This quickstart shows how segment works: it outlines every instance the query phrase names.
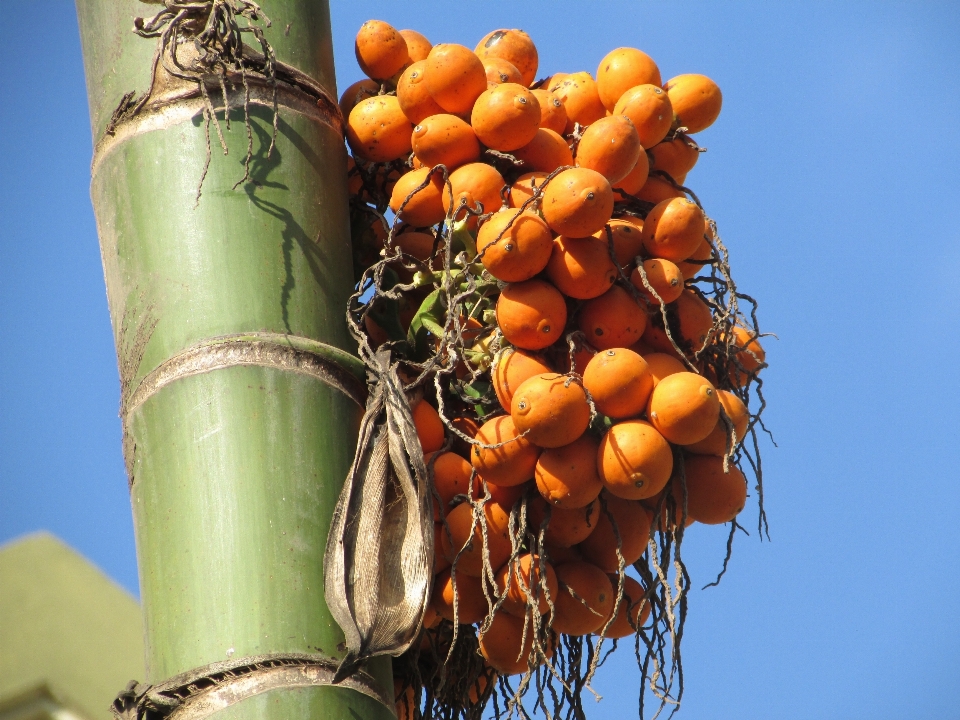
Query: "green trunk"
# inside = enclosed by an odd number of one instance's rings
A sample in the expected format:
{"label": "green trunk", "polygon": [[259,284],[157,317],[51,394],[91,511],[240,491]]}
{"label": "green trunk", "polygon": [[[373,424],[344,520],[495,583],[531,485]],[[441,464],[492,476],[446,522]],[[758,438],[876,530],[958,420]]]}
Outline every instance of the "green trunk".
{"label": "green trunk", "polygon": [[[242,109],[233,109],[225,157],[212,128],[212,160],[198,204],[196,194],[208,148],[202,114],[173,106],[152,123],[102,139],[111,114],[125,92],[147,90],[156,42],[132,33],[134,17],[154,14],[161,6],[128,0],[77,0],[96,152],[91,185],[124,396],[125,455],[131,480],[150,684],[213,662],[271,653],[340,655],[341,633],[324,606],[322,561],[330,516],[352,457],[360,411],[352,401],[313,374],[248,353],[241,362],[229,359],[149,384],[172,358],[228,336],[252,335],[268,347],[310,349],[313,341],[349,350],[343,312],[352,281],[343,141],[334,123],[322,119],[306,105],[281,99],[277,146],[268,159],[272,116],[269,107],[251,106],[254,141],[253,183],[232,189],[242,175],[247,142]],[[262,7],[274,24],[264,32],[280,61],[301,70],[336,96],[327,4],[319,0],[263,0]],[[218,716],[261,718],[389,718],[392,711],[367,696],[343,687],[315,686],[274,688],[232,705]],[[386,694],[393,693],[388,659],[371,667]],[[237,347],[257,344],[234,338]]]}

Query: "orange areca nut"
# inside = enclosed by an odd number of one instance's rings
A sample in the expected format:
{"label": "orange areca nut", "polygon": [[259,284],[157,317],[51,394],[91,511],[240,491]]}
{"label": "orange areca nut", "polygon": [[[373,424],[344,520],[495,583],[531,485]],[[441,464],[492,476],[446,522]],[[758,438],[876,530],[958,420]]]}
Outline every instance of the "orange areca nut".
{"label": "orange areca nut", "polygon": [[704,75],[694,74],[683,74],[668,80],[663,86],[670,98],[678,126],[687,128],[688,133],[700,132],[710,126],[720,114],[722,103],[722,95],[720,89],[714,81]]}
{"label": "orange areca nut", "polygon": [[545,173],[550,173],[562,166],[573,166],[573,156],[565,139],[550,129],[539,128],[530,143],[513,151],[512,155],[524,163],[524,167]]}
{"label": "orange areca nut", "polygon": [[425,262],[430,259],[433,254],[435,245],[437,245],[438,252],[442,252],[443,244],[441,241],[438,245],[435,235],[429,232],[423,232],[406,229],[394,235],[394,242],[400,249],[404,253]]}
{"label": "orange areca nut", "polygon": [[471,124],[481,142],[488,147],[499,151],[508,152],[524,146],[532,140],[536,134],[539,126],[540,112],[539,104],[535,96],[525,87],[516,83],[502,83],[481,93],[473,106],[471,117]]}
{"label": "orange areca nut", "polygon": [[446,214],[442,201],[443,179],[441,172],[431,173],[430,168],[422,168],[405,173],[394,186],[389,205],[400,220],[416,227],[427,227],[442,221]]}
{"label": "orange areca nut", "polygon": [[573,510],[586,507],[596,499],[603,487],[597,471],[596,457],[599,443],[590,433],[584,433],[576,441],[564,446],[545,450],[539,457],[535,472],[536,485],[541,495],[556,509]]}
{"label": "orange areca nut", "polygon": [[[614,189],[615,199],[620,200],[625,199],[625,195],[635,195],[643,188],[647,181],[649,173],[649,160],[646,152],[640,153],[640,155],[634,167],[627,176],[617,183]],[[639,226],[642,227],[642,219]]]}
{"label": "orange areca nut", "polygon": [[664,378],[677,373],[684,372],[688,369],[681,361],[670,355],[662,353],[651,353],[643,356],[646,361],[654,383],[654,387]]}
{"label": "orange areca nut", "polygon": [[355,156],[367,161],[381,163],[398,159],[411,151],[410,135],[413,126],[401,110],[398,100],[393,96],[383,95],[369,98],[358,103],[350,112],[346,130],[347,140]]}
{"label": "orange areca nut", "polygon": [[488,606],[483,590],[480,577],[469,575],[461,571],[457,571],[455,583],[449,568],[439,573],[435,579],[431,606],[441,618],[455,622],[454,603],[456,599],[456,623],[461,624],[471,624],[479,622],[487,616]]}
{"label": "orange areca nut", "polygon": [[635,86],[649,84],[657,86],[661,85],[662,79],[658,66],[648,55],[637,49],[624,47],[613,50],[602,59],[597,71],[597,82],[599,97],[606,109],[612,112],[623,94]]}
{"label": "orange areca nut", "polygon": [[376,20],[369,20],[362,25],[357,35],[355,43],[355,55],[362,71],[374,80],[385,80],[399,72],[410,61],[406,42],[402,35],[388,23]]}
{"label": "orange areca nut", "polygon": [[449,170],[453,170],[462,165],[475,161],[480,157],[481,149],[476,135],[472,127],[462,119],[450,114],[435,114],[424,119],[412,130],[412,150],[419,161],[427,168],[442,164]]}
{"label": "orange areca nut", "polygon": [[531,91],[537,99],[540,107],[541,113],[540,128],[552,130],[561,136],[565,133],[568,118],[562,102],[552,93],[548,90],[542,88]]}
{"label": "orange areca nut", "polygon": [[713,327],[713,321],[711,312],[709,308],[692,289],[686,288],[673,304],[679,327],[680,339],[691,347],[697,353],[705,344]]}
{"label": "orange areca nut", "polygon": [[[520,437],[512,418],[508,415],[489,419],[480,429],[475,438],[481,445],[472,445],[471,462],[473,466],[488,482],[507,487],[519,485],[533,478],[537,461],[541,451],[539,447],[534,446],[526,437]],[[501,446],[494,448],[486,448],[482,445]]]}
{"label": "orange areca nut", "polygon": [[541,187],[549,173],[538,171],[522,174],[511,186],[509,192],[509,203],[510,207],[519,208],[528,200],[532,197],[536,189]]}
{"label": "orange areca nut", "polygon": [[559,82],[552,81],[548,88],[560,101],[563,105],[568,119],[565,130],[567,134],[573,132],[576,123],[586,127],[606,115],[606,110],[599,98],[597,84],[588,72],[578,72],[566,76]]}
{"label": "orange areca nut", "polygon": [[534,630],[529,619],[522,619],[501,610],[495,613],[487,630],[479,635],[479,649],[486,662],[500,673],[506,675],[512,675],[526,672],[533,648],[533,638]]}
{"label": "orange areca nut", "polygon": [[[630,576],[624,575],[623,580],[623,593],[616,616],[604,632],[605,637],[617,639],[634,635],[638,629],[646,623],[651,613],[651,603],[645,599],[646,594],[639,582]],[[610,579],[616,602],[617,584],[616,576]]]}
{"label": "orange areca nut", "polygon": [[409,59],[411,63],[418,62],[426,59],[433,46],[428,39],[420,33],[414,30],[406,29],[398,31],[406,42]]}
{"label": "orange areca nut", "polygon": [[728,467],[729,472],[724,472],[724,462],[722,457],[707,455],[685,455],[684,469],[687,492],[687,506],[690,517],[699,522],[706,524],[721,524],[733,520],[744,507],[746,500],[746,482],[744,474],[731,462]]}
{"label": "orange areca nut", "polygon": [[427,63],[424,59],[413,63],[407,67],[398,80],[396,94],[401,110],[412,123],[419,124],[428,117],[445,113],[444,109],[434,100],[427,90],[425,82],[423,80]]}
{"label": "orange areca nut", "polygon": [[649,175],[645,183],[637,192],[632,194],[637,198],[655,205],[669,199],[685,197],[684,193],[666,180],[656,175]]}
{"label": "orange areca nut", "polygon": [[614,186],[625,178],[634,168],[643,150],[640,137],[632,121],[623,115],[614,115],[599,119],[588,127],[584,132],[577,147],[577,165],[600,173]]}
{"label": "orange areca nut", "polygon": [[642,266],[647,282],[659,297],[659,301],[644,283],[639,269],[634,269],[631,275],[631,282],[648,301],[655,304],[675,302],[684,291],[684,278],[677,265],[670,261],[664,259],[654,258],[643,261]]}
{"label": "orange areca nut", "polygon": [[[538,536],[546,517],[547,510],[550,509],[550,518],[544,533],[544,541],[558,548],[569,548],[585,540],[597,526],[600,509],[599,502],[595,500],[584,507],[568,510],[548,505],[546,500],[541,497],[534,497],[529,502],[527,510],[529,530]],[[555,557],[557,563],[562,561],[561,554],[551,552],[551,557]]]}
{"label": "orange areca nut", "polygon": [[617,268],[610,256],[607,242],[594,237],[577,238],[561,236],[554,240],[551,256],[546,268],[547,276],[556,287],[567,296],[579,299],[588,299],[600,296],[612,286],[618,276]]}
{"label": "orange areca nut", "polygon": [[700,244],[689,259],[678,264],[678,267],[686,280],[695,277],[706,264],[710,262],[713,257],[713,249],[710,241],[714,238],[714,233],[711,225],[709,219],[705,219],[705,232]]}
{"label": "orange areca nut", "polygon": [[[735,357],[745,371],[741,372],[736,368],[739,375],[757,372],[765,361],[765,353],[760,344],[756,333],[738,325],[733,328],[733,332],[738,350]],[[746,377],[743,378],[745,384]]]}
{"label": "orange areca nut", "polygon": [[600,629],[612,613],[615,600],[614,590],[609,579],[602,569],[588,562],[568,562],[554,568],[561,588],[554,603],[555,613],[553,620],[553,629],[557,632],[573,635],[584,635]]}
{"label": "orange areca nut", "polygon": [[700,155],[698,148],[684,134],[673,139],[661,142],[649,149],[651,155],[653,159],[653,170],[666,172],[675,179],[685,176],[695,165]]}
{"label": "orange areca nut", "polygon": [[592,345],[601,351],[613,348],[623,348],[633,344],[641,338],[647,323],[646,311],[637,304],[629,293],[618,285],[614,285],[602,295],[586,302],[581,309],[578,318],[578,326]]}
{"label": "orange areca nut", "polygon": [[704,214],[696,203],[685,198],[676,198],[662,201],[652,209],[645,219],[642,233],[644,246],[648,253],[653,257],[679,262],[691,257],[702,241],[704,232]]}
{"label": "orange areca nut", "polygon": [[[738,446],[744,439],[750,417],[748,409],[741,399],[729,391],[723,390],[717,390],[718,397],[725,414],[732,424]],[[709,435],[699,442],[686,446],[687,450],[695,454],[724,456],[728,450],[733,450],[728,435],[727,425],[721,417]]]}
{"label": "orange areca nut", "polygon": [[379,92],[380,84],[371,79],[362,79],[349,86],[342,94],[339,101],[339,105],[343,118],[348,118],[351,111],[359,102],[368,98],[376,96]]}
{"label": "orange areca nut", "polygon": [[535,375],[552,372],[552,370],[543,358],[533,353],[519,349],[507,348],[499,356],[496,360],[491,374],[492,383],[500,403],[505,409],[509,409],[515,390],[525,381]]}
{"label": "orange areca nut", "polygon": [[430,453],[439,450],[445,442],[445,432],[443,423],[436,409],[425,400],[421,400],[412,410],[412,418],[424,453]]}
{"label": "orange areca nut", "polygon": [[585,432],[590,422],[591,412],[584,389],[571,378],[556,374],[546,373],[528,379],[517,388],[512,401],[510,410],[516,429],[535,445],[545,448],[556,448],[573,442]]}
{"label": "orange areca nut", "polygon": [[479,205],[485,213],[496,212],[502,205],[501,191],[506,183],[498,171],[489,165],[477,162],[464,165],[453,171],[449,176],[450,188],[445,188],[443,194],[445,211],[449,212],[463,206],[474,209]]}
{"label": "orange areca nut", "polygon": [[503,83],[510,83],[523,84],[522,76],[517,68],[508,61],[501,58],[483,58],[482,61],[485,71],[488,83],[488,89]]}
{"label": "orange areca nut", "polygon": [[471,110],[476,100],[487,88],[486,73],[479,57],[462,45],[444,43],[433,46],[427,58],[424,81],[430,94],[437,103],[449,113],[457,115],[467,115]]}
{"label": "orange areca nut", "polygon": [[584,386],[591,396],[598,412],[615,419],[621,419],[642,414],[655,385],[646,360],[638,354],[628,349],[621,347],[614,349],[609,349],[596,354],[587,365],[583,373]]}
{"label": "orange areca nut", "polygon": [[[458,576],[462,573],[476,577],[481,577],[484,566],[484,532],[480,524],[483,520],[475,520],[473,506],[469,503],[462,503],[451,510],[445,518],[450,530],[449,538],[445,531],[441,537],[443,550],[448,559],[455,564]],[[483,504],[483,516],[486,526],[487,550],[491,567],[498,568],[511,556],[512,546],[508,531],[509,521],[509,512],[493,500]]]}
{"label": "orange areca nut", "polygon": [[496,279],[506,282],[520,282],[531,278],[544,269],[551,255],[554,237],[545,222],[535,212],[507,208],[502,209],[481,225],[477,238],[477,252],[482,253],[481,261],[484,266]]}
{"label": "orange areca nut", "polygon": [[538,66],[538,53],[536,47],[527,33],[521,30],[513,29],[499,29],[484,36],[475,48],[475,52],[481,59],[500,58],[510,62],[521,73],[523,85],[529,86],[534,82]]}
{"label": "orange areca nut", "polygon": [[669,479],[673,468],[673,455],[669,444],[662,434],[651,424],[643,420],[627,420],[614,425],[605,433],[598,450],[597,461],[600,478],[608,491],[618,497],[630,500],[638,500],[650,497],[661,491]]}
{"label": "orange areca nut", "polygon": [[627,266],[631,265],[643,249],[641,236],[642,222],[639,218],[628,219],[612,219],[605,228],[594,234],[597,239],[604,242],[608,242],[607,228],[609,228],[613,241],[614,256],[618,265]]}
{"label": "orange areca nut", "polygon": [[518,283],[511,283],[502,290],[496,306],[497,322],[505,338],[512,344],[525,350],[540,350],[553,344],[562,336],[567,317],[566,305],[562,295],[555,287],[541,280],[533,279]]}
{"label": "orange areca nut", "polygon": [[645,84],[628,89],[618,101],[613,111],[615,115],[622,115],[630,119],[636,128],[641,143],[645,149],[651,149],[663,140],[668,133],[673,122],[673,111],[668,94],[657,85]]}
{"label": "orange areca nut", "polygon": [[553,231],[560,235],[576,238],[586,237],[600,230],[610,218],[613,210],[613,193],[609,182],[600,173],[586,168],[571,168],[561,172],[549,182],[543,192],[541,208],[544,218]]}
{"label": "orange areca nut", "polygon": [[662,379],[654,389],[648,402],[647,414],[653,426],[668,440],[676,444],[687,445],[698,442],[708,436],[716,425],[720,410],[720,403],[715,387],[705,378],[693,372],[683,372],[674,374]]}
{"label": "orange areca nut", "polygon": [[434,487],[439,495],[445,508],[449,506],[455,496],[469,494],[471,486],[472,467],[469,462],[453,452],[446,452],[436,456],[433,462],[433,479]]}
{"label": "orange areca nut", "polygon": [[442,523],[436,520],[445,515],[445,509],[442,514],[435,505],[434,507],[434,516],[435,520],[434,525],[434,558],[433,569],[434,575],[438,574],[450,566],[450,562],[443,551],[442,536],[445,531]]}
{"label": "orange areca nut", "polygon": [[[622,556],[626,565],[631,565],[641,557],[646,548],[650,536],[651,518],[650,512],[637,501],[618,498],[605,492],[601,495],[607,506],[607,511],[600,510],[597,519],[597,526],[591,535],[578,546],[585,560],[589,561],[608,573],[617,573],[619,566],[617,556],[617,533],[620,538]],[[616,533],[608,515],[608,512],[616,523]]]}
{"label": "orange areca nut", "polygon": [[[497,583],[500,594],[505,596],[501,608],[510,614],[520,617],[525,617],[528,602],[537,601],[539,613],[544,616],[549,610],[548,593],[550,600],[557,600],[559,586],[553,566],[536,554],[524,553],[515,560],[509,562],[501,568],[497,574]],[[512,576],[507,589],[507,579],[512,569]]]}

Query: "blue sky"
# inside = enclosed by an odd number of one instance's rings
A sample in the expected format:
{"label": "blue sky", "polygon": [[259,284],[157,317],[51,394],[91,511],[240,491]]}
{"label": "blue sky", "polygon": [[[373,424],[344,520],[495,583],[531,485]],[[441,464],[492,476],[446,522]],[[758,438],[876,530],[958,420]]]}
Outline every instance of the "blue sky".
{"label": "blue sky", "polygon": [[[780,447],[763,447],[771,543],[757,540],[754,504],[745,510],[751,537],[738,537],[732,566],[720,587],[692,593],[684,646],[687,692],[682,718],[955,718],[960,701],[960,532],[955,514],[960,504],[960,380],[953,365],[960,349],[960,305],[956,272],[960,256],[960,9],[957,3],[612,3],[421,2],[413,4],[336,1],[332,10],[339,87],[361,77],[353,58],[353,34],[370,17],[422,31],[429,39],[470,45],[497,27],[523,27],[539,45],[542,72],[594,70],[603,54],[620,45],[640,47],[654,57],[666,78],[685,72],[708,73],[725,92],[721,119],[697,139],[709,149],[687,179],[721,229],[740,288],[759,299],[762,328],[780,337],[767,340],[767,419]],[[88,185],[91,141],[75,11],[71,3],[7,0],[0,35],[0,139],[4,164],[0,189],[0,543],[36,529],[49,529],[82,552],[132,592],[138,592],[133,533],[120,448],[119,385]],[[593,717],[629,716],[634,707],[637,674],[623,650],[597,683],[605,698]],[[724,529],[696,527],[687,539],[687,557],[697,587],[707,583],[721,563]]]}

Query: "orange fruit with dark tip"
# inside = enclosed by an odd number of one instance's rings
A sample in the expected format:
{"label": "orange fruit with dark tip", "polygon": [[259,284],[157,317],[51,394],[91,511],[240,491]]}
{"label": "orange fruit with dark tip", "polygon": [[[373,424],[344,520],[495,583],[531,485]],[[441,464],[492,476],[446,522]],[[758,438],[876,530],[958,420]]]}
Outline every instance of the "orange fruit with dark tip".
{"label": "orange fruit with dark tip", "polygon": [[350,85],[342,94],[339,101],[339,106],[344,119],[348,118],[351,111],[359,102],[368,98],[376,96],[379,92],[380,84],[374,80],[370,79],[362,79]]}
{"label": "orange fruit with dark tip", "polygon": [[541,615],[549,612],[548,596],[553,602],[557,598],[559,586],[553,566],[537,554],[523,553],[514,560],[507,563],[497,572],[497,587],[500,595],[505,595],[501,609],[513,615],[523,618],[527,611],[527,604],[535,602]]}
{"label": "orange fruit with dark tip", "polygon": [[576,161],[578,166],[596,171],[605,177],[612,186],[623,180],[634,168],[644,150],[641,141],[633,122],[628,118],[619,114],[599,119],[588,127],[584,132],[577,147]]}
{"label": "orange fruit with dark tip", "polygon": [[449,506],[455,496],[469,494],[471,486],[472,465],[460,456],[452,452],[445,452],[436,456],[433,460],[433,479],[434,487],[439,495],[445,508]]}
{"label": "orange fruit with dark tip", "polygon": [[638,49],[622,47],[609,52],[601,61],[597,71],[597,83],[600,100],[608,111],[614,112],[618,101],[628,90],[640,85],[651,84],[657,86],[661,85],[662,79],[658,66],[651,57]]}
{"label": "orange fruit with dark tip", "polygon": [[449,567],[437,575],[435,579],[431,605],[440,617],[459,624],[472,624],[482,621],[487,615],[488,605],[482,586],[480,577],[468,575],[458,568],[455,583]]}
{"label": "orange fruit with dark tip", "polygon": [[435,101],[449,113],[457,115],[468,115],[476,100],[487,88],[486,74],[480,58],[466,47],[455,44],[445,43],[436,45],[432,48],[427,58],[424,79],[428,91]]}
{"label": "orange fruit with dark tip", "polygon": [[436,409],[425,400],[421,400],[412,410],[412,418],[424,453],[430,453],[439,450],[445,442],[445,432],[443,423]]}
{"label": "orange fruit with dark tip", "polygon": [[[533,478],[537,461],[541,450],[535,446],[525,437],[520,437],[512,418],[508,415],[494,418],[484,423],[475,438],[479,443],[472,446],[471,463],[485,480],[503,487],[517,486]],[[483,445],[494,446],[500,447],[483,447]]]}
{"label": "orange fruit with dark tip", "polygon": [[[626,195],[635,195],[643,188],[647,181],[649,172],[649,160],[646,152],[642,152],[638,158],[637,162],[625,178],[616,183],[614,188],[615,200],[624,200]],[[642,227],[642,219],[640,222]]]}
{"label": "orange fruit with dark tip", "polygon": [[536,213],[529,210],[521,212],[517,209],[507,208],[499,211],[482,224],[477,236],[477,248],[482,264],[496,279],[506,282],[518,282],[530,279],[544,269],[550,257],[553,244],[553,236],[548,226]]}
{"label": "orange fruit with dark tip", "polygon": [[606,489],[615,496],[629,500],[639,500],[650,497],[661,491],[670,478],[673,467],[673,455],[669,444],[662,434],[649,422],[642,420],[626,420],[611,426],[601,440],[597,457],[599,475]]}
{"label": "orange fruit with dark tip", "polygon": [[585,432],[591,419],[591,413],[585,392],[579,383],[572,378],[552,373],[545,373],[528,379],[517,388],[512,401],[510,411],[518,433],[525,433],[524,437],[537,446],[545,448],[556,448],[573,442]]}
{"label": "orange fruit with dark tip", "polygon": [[562,136],[565,132],[568,119],[563,104],[553,93],[543,88],[539,88],[531,91],[537,99],[539,103],[541,112],[540,128],[552,130]]}
{"label": "orange fruit with dark tip", "polygon": [[681,135],[671,140],[665,140],[650,148],[649,151],[653,159],[652,166],[654,170],[666,172],[680,183],[679,178],[684,177],[695,165],[700,155],[696,145],[686,135]]}
{"label": "orange fruit with dark tip", "polygon": [[[635,634],[647,621],[651,613],[651,604],[646,598],[645,592],[641,584],[632,577],[625,575],[623,579],[623,591],[616,615],[611,623],[603,632],[605,637],[616,639],[627,637]],[[615,605],[618,587],[617,577],[610,578],[614,596]]]}
{"label": "orange fruit with dark tip", "polygon": [[522,77],[518,69],[508,61],[501,58],[486,58],[482,59],[488,83],[488,89],[503,83],[511,83],[522,84]]}
{"label": "orange fruit with dark tip", "polygon": [[611,582],[603,570],[588,562],[567,562],[554,568],[560,587],[558,596],[554,603],[555,609],[553,628],[556,632],[571,635],[584,635],[600,629],[611,614],[614,606],[615,597]]}
{"label": "orange fruit with dark tip", "polygon": [[524,163],[523,168],[535,171],[540,171],[548,174],[561,167],[574,165],[574,159],[566,140],[555,132],[549,129],[540,128],[529,143],[515,150],[511,154],[516,158]]}
{"label": "orange fruit with dark tip", "polygon": [[585,433],[570,444],[546,450],[539,457],[535,473],[536,484],[540,493],[555,509],[572,510],[586,507],[596,499],[603,487],[602,483],[597,473],[597,456],[598,442],[590,433]]}
{"label": "orange fruit with dark tip", "polygon": [[[529,502],[527,509],[528,527],[531,532],[538,537],[549,510],[551,515],[544,531],[544,542],[558,548],[570,548],[586,539],[593,531],[597,525],[600,508],[597,499],[584,507],[567,510],[550,505],[541,497],[534,497]],[[560,553],[552,553],[555,563],[562,562],[565,556]]]}
{"label": "orange fruit with dark tip", "polygon": [[598,172],[585,168],[570,168],[559,173],[545,187],[541,202],[541,210],[544,218],[553,231],[560,235],[576,238],[589,236],[601,229],[610,218],[613,208],[613,193],[609,181]]}
{"label": "orange fruit with dark tip", "polygon": [[634,299],[630,293],[618,285],[614,285],[602,295],[588,301],[581,307],[577,321],[580,329],[594,347],[601,351],[613,348],[624,348],[639,340],[642,336],[647,323],[646,311]]}
{"label": "orange fruit with dark tip", "polygon": [[[722,409],[732,424],[737,446],[744,440],[750,417],[749,411],[741,399],[731,392],[718,389],[717,393]],[[730,446],[733,436],[728,436],[727,424],[721,416],[711,433],[701,441],[685,446],[688,451],[696,454],[724,456],[728,449],[733,450]]]}
{"label": "orange fruit with dark tip", "polygon": [[496,85],[480,94],[472,108],[471,123],[480,141],[487,147],[504,152],[509,152],[521,147],[532,141],[539,127],[540,115],[539,103],[530,90],[520,84],[508,82]]}
{"label": "orange fruit with dark tip", "polygon": [[643,185],[637,192],[633,194],[636,198],[650,203],[657,204],[669,199],[685,197],[684,193],[666,180],[654,174],[650,174]]}
{"label": "orange fruit with dark tip", "polygon": [[607,241],[594,237],[577,238],[561,236],[554,239],[551,256],[546,267],[546,273],[551,282],[564,294],[575,299],[588,299],[598,297],[609,290],[618,277],[617,267],[611,258]]}
{"label": "orange fruit with dark tip", "polygon": [[418,125],[428,117],[445,113],[444,109],[434,100],[427,90],[423,77],[427,63],[424,59],[413,63],[408,66],[397,81],[396,96],[402,111],[411,122]]}
{"label": "orange fruit with dark tip", "polygon": [[673,110],[667,93],[656,84],[641,84],[626,91],[618,101],[613,111],[615,115],[627,116],[634,123],[644,149],[651,149],[663,140],[667,135],[673,122]]}
{"label": "orange fruit with dark tip", "polygon": [[663,353],[651,353],[643,356],[646,362],[655,386],[666,377],[670,375],[682,372],[686,372],[689,369],[681,361],[670,355]]}
{"label": "orange fruit with dark tip", "polygon": [[716,389],[706,378],[691,372],[684,372],[671,375],[661,380],[654,389],[648,402],[647,413],[651,423],[666,439],[675,444],[686,445],[692,444],[704,439],[709,435],[716,425],[720,410],[720,403]]}
{"label": "orange fruit with dark tip", "polygon": [[391,194],[389,206],[401,221],[415,227],[427,227],[442,221],[446,214],[442,201],[443,181],[442,172],[431,172],[431,168],[423,168],[405,173],[396,183]]}
{"label": "orange fruit with dark tip", "polygon": [[679,328],[680,339],[689,345],[694,353],[700,351],[709,339],[713,326],[713,319],[710,309],[694,290],[686,288],[673,304]]}
{"label": "orange fruit with dark tip", "polygon": [[523,85],[528,86],[534,82],[538,66],[538,53],[536,47],[526,32],[516,29],[500,29],[492,32],[483,37],[476,47],[475,52],[481,59],[492,58],[501,58],[511,63],[520,72]]}
{"label": "orange fruit with dark tip", "polygon": [[407,29],[403,29],[398,32],[404,39],[406,43],[410,63],[422,61],[427,58],[432,47],[432,45],[428,39],[420,33],[414,30]]}
{"label": "orange fruit with dark tip", "polygon": [[[450,188],[445,188],[443,194],[445,211],[456,210],[461,207],[467,207],[473,210],[481,208],[484,213],[496,212],[503,204],[501,194],[505,181],[496,169],[484,163],[475,162],[463,165],[449,174]],[[456,219],[462,219],[463,214],[460,210]],[[476,222],[475,217],[470,219],[475,226]]]}
{"label": "orange fruit with dark tip", "polygon": [[484,567],[484,533],[480,523],[485,521],[486,529],[487,552],[492,569],[499,568],[511,555],[512,545],[509,535],[509,511],[492,500],[483,505],[482,517],[475,522],[473,506],[469,503],[463,503],[453,508],[445,518],[450,530],[449,538],[445,531],[441,537],[443,551],[445,555],[456,567],[458,577],[461,573],[480,578]]}
{"label": "orange fruit with dark tip", "polygon": [[704,234],[704,213],[697,204],[685,198],[674,198],[659,203],[650,211],[645,219],[642,234],[644,246],[650,256],[680,262],[692,256],[700,245]]}
{"label": "orange fruit with dark tip", "polygon": [[607,227],[612,235],[614,254],[617,263],[623,267],[632,265],[636,258],[640,255],[643,248],[641,237],[642,221],[638,217],[635,222],[622,219],[613,219],[602,229],[593,235],[598,239],[604,242],[608,241]]}
{"label": "orange fruit with dark tip", "polygon": [[533,649],[534,632],[530,620],[517,617],[501,610],[494,614],[493,619],[486,632],[479,634],[478,641],[480,653],[489,665],[503,675],[513,675],[527,672]]}
{"label": "orange fruit with dark tip", "polygon": [[[684,289],[684,278],[677,265],[669,260],[654,258],[642,262],[643,275],[638,268],[633,270],[630,279],[632,284],[648,301],[657,305],[661,302],[666,303],[674,302],[682,293]],[[652,290],[648,289],[648,284]]]}
{"label": "orange fruit with dark tip", "polygon": [[552,372],[546,360],[532,352],[513,348],[506,348],[498,357],[491,372],[491,380],[499,402],[505,409],[509,409],[515,390],[525,381],[535,375]]}
{"label": "orange fruit with dark tip", "polygon": [[385,80],[397,73],[409,62],[409,54],[405,39],[398,31],[386,22],[375,20],[369,20],[362,25],[355,39],[355,55],[361,70],[373,80]]}
{"label": "orange fruit with dark tip", "polygon": [[551,345],[561,337],[567,320],[566,304],[560,292],[553,286],[541,280],[533,279],[518,283],[512,283],[503,288],[496,306],[497,323],[508,342],[520,348],[528,350],[540,350]]}
{"label": "orange fruit with dark tip", "polygon": [[708,77],[698,74],[683,74],[670,79],[663,86],[670,99],[678,126],[687,128],[688,133],[700,132],[710,126],[720,114],[722,103],[722,93],[716,83]]}
{"label": "orange fruit with dark tip", "polygon": [[640,415],[645,409],[648,398],[653,389],[653,381],[647,362],[638,354],[623,347],[598,352],[587,365],[583,373],[584,386],[591,396],[598,412],[615,419],[620,419]]}
{"label": "orange fruit with dark tip", "polygon": [[511,185],[508,195],[508,200],[510,207],[519,208],[528,200],[533,196],[536,189],[542,186],[548,173],[540,171],[536,171],[523,174]]}
{"label": "orange fruit with dark tip", "polygon": [[746,500],[746,480],[742,472],[731,462],[728,467],[728,472],[724,472],[723,458],[710,455],[685,455],[684,465],[687,493],[687,507],[689,515],[698,522],[706,524],[721,524],[733,520],[744,507]]}
{"label": "orange fruit with dark tip", "polygon": [[[597,527],[578,547],[584,559],[600,567],[605,573],[618,573],[617,544],[617,533],[620,539],[621,554],[627,567],[639,559],[646,549],[650,535],[651,523],[651,514],[638,501],[622,499],[603,492],[601,496],[605,501],[607,506],[606,512],[601,508],[598,514]],[[611,522],[610,515],[616,524],[616,533]]]}
{"label": "orange fruit with dark tip", "polygon": [[402,111],[395,96],[383,95],[368,98],[360,102],[351,110],[347,122],[346,132],[347,140],[355,156],[366,161],[381,163],[399,159],[411,151],[410,136],[413,126]]}
{"label": "orange fruit with dark tip", "polygon": [[587,126],[606,116],[606,110],[599,97],[597,84],[588,72],[577,72],[569,75],[548,88],[560,101],[563,105],[568,118],[565,130],[566,135],[573,132],[575,124]]}
{"label": "orange fruit with dark tip", "polygon": [[432,115],[422,120],[412,130],[412,149],[416,157],[426,167],[443,164],[451,171],[464,164],[476,161],[481,154],[480,144],[472,127],[463,120],[453,115],[443,113]]}

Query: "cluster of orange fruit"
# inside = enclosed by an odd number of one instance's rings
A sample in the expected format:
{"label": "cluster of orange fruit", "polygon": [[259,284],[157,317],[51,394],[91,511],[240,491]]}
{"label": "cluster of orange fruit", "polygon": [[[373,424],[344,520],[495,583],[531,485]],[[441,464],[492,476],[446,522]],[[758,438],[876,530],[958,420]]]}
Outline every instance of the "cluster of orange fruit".
{"label": "cluster of orange fruit", "polygon": [[[367,78],[349,86],[340,100],[351,150],[350,191],[361,200],[369,198],[368,179],[379,177],[398,222],[390,238],[409,261],[433,270],[445,238],[430,227],[464,218],[477,247],[469,267],[500,282],[493,326],[499,341],[488,375],[503,411],[479,417],[465,412],[450,423],[473,443],[453,443],[435,407],[423,400],[412,409],[424,451],[431,464],[436,499],[436,578],[428,630],[441,621],[482,625],[478,645],[487,663],[500,674],[518,674],[550,658],[554,644],[535,650],[536,624],[546,617],[553,633],[624,638],[648,621],[651,589],[621,572],[642,557],[653,534],[696,522],[716,524],[732,521],[745,504],[747,479],[730,459],[752,420],[740,393],[765,362],[756,332],[732,323],[722,326],[691,280],[703,266],[719,262],[712,223],[680,187],[701,153],[689,136],[710,126],[721,112],[721,90],[705,75],[680,75],[664,83],[655,61],[638,49],[618,48],[603,58],[596,73],[559,73],[535,83],[539,57],[530,36],[519,30],[497,30],[482,38],[474,50],[455,44],[432,45],[420,34],[371,20],[362,26],[356,40],[356,57]],[[719,373],[700,356],[710,344],[732,347],[732,358]],[[525,526],[511,528],[511,511],[523,505]],[[385,339],[375,322],[366,326],[377,345]]]}

